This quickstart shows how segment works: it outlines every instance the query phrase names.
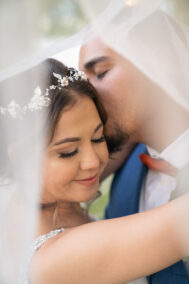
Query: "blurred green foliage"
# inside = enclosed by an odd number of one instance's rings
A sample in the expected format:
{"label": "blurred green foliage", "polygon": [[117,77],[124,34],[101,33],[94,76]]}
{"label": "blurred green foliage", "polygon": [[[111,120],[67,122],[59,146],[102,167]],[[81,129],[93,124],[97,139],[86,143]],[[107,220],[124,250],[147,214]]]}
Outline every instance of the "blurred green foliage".
{"label": "blurred green foliage", "polygon": [[89,209],[89,213],[94,215],[100,219],[103,219],[104,215],[104,212],[109,200],[109,194],[112,181],[113,177],[113,175],[110,176],[104,180],[99,189],[102,195],[94,201],[91,205]]}
{"label": "blurred green foliage", "polygon": [[[82,29],[89,21],[89,20],[85,12],[82,8],[80,4],[79,0],[39,0],[40,2],[41,11],[40,15],[39,24],[40,29],[44,36],[49,37],[54,36],[59,37],[72,35]],[[164,0],[164,4],[171,13],[175,15],[180,19],[187,24],[189,24],[189,0]],[[151,1],[157,1],[153,0]]]}
{"label": "blurred green foliage", "polygon": [[171,13],[177,17],[180,20],[186,24],[189,25],[189,0],[165,0],[167,6]]}
{"label": "blurred green foliage", "polygon": [[78,0],[41,0],[41,16],[39,24],[40,29],[45,36],[67,36],[75,33],[82,29],[88,22],[88,21],[79,4]]}

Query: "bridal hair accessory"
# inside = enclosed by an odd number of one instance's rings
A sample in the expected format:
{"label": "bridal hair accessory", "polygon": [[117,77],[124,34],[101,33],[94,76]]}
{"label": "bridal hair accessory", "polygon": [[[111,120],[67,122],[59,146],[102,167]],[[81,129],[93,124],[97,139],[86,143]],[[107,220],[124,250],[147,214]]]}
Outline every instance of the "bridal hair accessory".
{"label": "bridal hair accessory", "polygon": [[21,106],[13,100],[9,103],[7,107],[1,107],[0,105],[0,114],[5,115],[9,115],[13,118],[18,118],[22,119],[23,115],[28,111],[33,112],[41,109],[50,105],[51,100],[49,97],[49,91],[57,89],[61,90],[64,87],[68,87],[69,83],[74,81],[75,80],[87,81],[88,79],[86,75],[83,71],[79,71],[73,68],[69,68],[67,69],[71,72],[69,76],[63,76],[59,74],[53,72],[53,77],[57,78],[58,84],[56,85],[52,85],[47,88],[45,94],[41,94],[43,93],[38,85],[34,91],[34,94],[28,104],[24,106]]}

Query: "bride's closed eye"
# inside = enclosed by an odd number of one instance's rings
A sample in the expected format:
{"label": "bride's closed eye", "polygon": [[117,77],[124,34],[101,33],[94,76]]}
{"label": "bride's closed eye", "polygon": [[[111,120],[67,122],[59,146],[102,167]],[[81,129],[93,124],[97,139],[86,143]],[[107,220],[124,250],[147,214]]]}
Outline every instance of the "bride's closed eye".
{"label": "bride's closed eye", "polygon": [[60,152],[59,154],[59,158],[67,158],[75,156],[78,152],[78,149],[73,150],[75,151],[69,152]]}
{"label": "bride's closed eye", "polygon": [[[60,159],[61,158],[69,158],[74,156],[79,152],[78,149],[73,150],[75,151],[69,152],[62,152],[58,153]],[[105,142],[105,137],[103,136],[99,137],[101,138],[93,139],[90,141],[93,143],[101,143]]]}
{"label": "bride's closed eye", "polygon": [[95,139],[90,140],[94,143],[101,143],[105,141],[105,137],[103,136],[99,137],[101,138]]}

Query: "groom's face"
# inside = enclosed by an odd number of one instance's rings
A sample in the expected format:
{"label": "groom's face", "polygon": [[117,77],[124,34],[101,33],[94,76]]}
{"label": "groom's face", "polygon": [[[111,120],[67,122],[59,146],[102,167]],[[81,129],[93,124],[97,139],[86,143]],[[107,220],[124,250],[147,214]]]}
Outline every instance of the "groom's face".
{"label": "groom's face", "polygon": [[125,133],[125,138],[129,136],[131,141],[133,140],[137,141],[137,134],[138,128],[141,124],[140,114],[141,116],[141,107],[144,102],[141,96],[138,81],[140,77],[140,73],[130,62],[120,55],[109,48],[98,39],[96,38],[81,47],[80,55],[79,68],[84,71],[85,71],[90,81],[96,88],[100,96],[108,114],[108,119],[106,127],[106,134],[111,135],[116,134],[116,129],[118,129],[118,134],[120,131]]}

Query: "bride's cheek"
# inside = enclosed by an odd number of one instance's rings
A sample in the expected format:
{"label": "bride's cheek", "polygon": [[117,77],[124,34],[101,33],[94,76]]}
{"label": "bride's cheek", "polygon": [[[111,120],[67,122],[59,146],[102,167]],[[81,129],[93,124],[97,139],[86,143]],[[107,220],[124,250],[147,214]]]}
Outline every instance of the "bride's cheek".
{"label": "bride's cheek", "polygon": [[45,187],[49,186],[57,181],[59,171],[60,165],[59,167],[59,162],[55,159],[47,157],[44,161],[43,165],[42,174],[42,180],[43,188],[47,188]]}
{"label": "bride's cheek", "polygon": [[108,162],[109,158],[109,154],[108,150],[107,145],[105,142],[103,146],[105,147],[102,147],[101,152],[101,163],[103,168],[105,168]]}

